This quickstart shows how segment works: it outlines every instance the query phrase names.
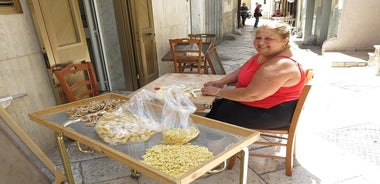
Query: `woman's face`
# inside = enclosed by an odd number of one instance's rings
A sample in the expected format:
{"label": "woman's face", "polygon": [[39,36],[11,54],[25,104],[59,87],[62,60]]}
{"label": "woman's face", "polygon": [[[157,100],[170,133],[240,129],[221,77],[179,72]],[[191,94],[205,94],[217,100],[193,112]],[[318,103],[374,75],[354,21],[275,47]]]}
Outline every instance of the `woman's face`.
{"label": "woman's face", "polygon": [[255,38],[253,42],[253,43],[255,47],[258,52],[259,53],[264,56],[270,56],[276,54],[284,49],[284,46],[288,45],[287,44],[287,39],[284,39],[273,30],[265,28],[264,28],[257,32],[256,33]]}

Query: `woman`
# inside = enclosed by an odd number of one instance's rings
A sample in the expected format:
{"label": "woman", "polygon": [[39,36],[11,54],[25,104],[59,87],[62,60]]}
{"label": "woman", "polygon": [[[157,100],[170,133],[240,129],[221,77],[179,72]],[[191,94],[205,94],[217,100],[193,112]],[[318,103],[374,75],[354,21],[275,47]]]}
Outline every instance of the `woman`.
{"label": "woman", "polygon": [[[253,43],[258,53],[250,58],[242,67],[219,80],[207,82],[201,90],[204,95],[214,95],[222,98],[215,101],[211,110],[206,116],[210,118],[249,128],[262,129],[270,129],[288,126],[292,117],[297,102],[306,80],[305,72],[300,65],[296,61],[292,59],[293,55],[289,45],[290,30],[287,24],[272,22],[258,28]],[[222,88],[229,84],[236,84],[235,88]]]}
{"label": "woman", "polygon": [[245,22],[248,16],[248,10],[249,10],[247,6],[246,7],[246,3],[242,3],[242,6],[240,8],[240,12],[242,19],[242,25],[245,26]]}
{"label": "woman", "polygon": [[261,12],[261,6],[262,6],[261,4],[257,4],[254,11],[255,22],[254,27],[256,28],[258,27],[259,19],[262,15]]}

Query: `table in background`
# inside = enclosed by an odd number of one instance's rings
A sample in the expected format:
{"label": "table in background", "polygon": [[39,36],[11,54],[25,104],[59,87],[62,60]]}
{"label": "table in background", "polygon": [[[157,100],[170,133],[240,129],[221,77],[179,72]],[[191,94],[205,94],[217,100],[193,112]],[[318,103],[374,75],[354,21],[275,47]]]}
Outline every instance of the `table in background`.
{"label": "table in background", "polygon": [[[169,50],[162,58],[161,61],[174,61],[172,53],[170,49]],[[212,47],[213,47],[214,44],[212,43],[203,43],[202,46],[202,50],[203,54],[206,54],[209,48]]]}

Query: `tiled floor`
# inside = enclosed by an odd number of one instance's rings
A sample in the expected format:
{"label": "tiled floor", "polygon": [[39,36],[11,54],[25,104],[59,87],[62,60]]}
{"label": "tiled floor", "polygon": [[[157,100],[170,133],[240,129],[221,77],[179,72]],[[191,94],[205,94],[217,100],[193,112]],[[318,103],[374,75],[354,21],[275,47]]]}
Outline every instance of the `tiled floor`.
{"label": "tiled floor", "polygon": [[[269,184],[317,184],[322,183],[335,184],[378,183],[380,179],[378,172],[380,168],[380,125],[377,108],[380,103],[380,77],[376,76],[374,70],[370,67],[332,68],[331,63],[334,59],[334,55],[320,56],[320,47],[308,47],[300,45],[298,60],[303,63],[305,67],[310,67],[314,69],[315,73],[312,90],[309,95],[299,123],[297,138],[297,157],[292,177],[285,176],[284,161],[280,160],[259,158],[251,158],[249,162],[248,183]],[[105,184],[140,183],[152,184],[156,182],[143,175],[137,180],[130,178],[130,169],[98,153],[94,154],[83,154],[76,149],[74,142],[67,142],[76,183],[90,184],[107,183]],[[239,29],[243,35],[236,35],[236,40],[226,40],[216,46],[227,72],[230,72],[238,67],[255,52],[251,42],[253,27],[251,23],[254,19],[248,19],[246,27]],[[192,183],[205,184],[214,184],[219,183],[228,184],[239,183],[239,162],[236,162],[233,170],[225,170],[224,172],[199,179]],[[48,154],[56,164],[60,165],[58,151],[54,149]],[[260,148],[260,151],[280,153],[284,150],[269,148]],[[346,53],[366,60],[367,53],[356,53]]]}

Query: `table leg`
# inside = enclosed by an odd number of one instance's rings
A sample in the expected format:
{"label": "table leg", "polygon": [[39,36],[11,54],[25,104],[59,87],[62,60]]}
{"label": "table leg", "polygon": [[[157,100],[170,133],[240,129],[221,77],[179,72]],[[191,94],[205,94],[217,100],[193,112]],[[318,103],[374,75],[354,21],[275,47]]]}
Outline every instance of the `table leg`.
{"label": "table leg", "polygon": [[240,160],[241,158],[240,163],[240,184],[246,184],[247,182],[248,163],[249,155],[249,151],[247,147],[243,148],[243,149],[241,153]]}
{"label": "table leg", "polygon": [[70,164],[69,158],[67,153],[63,134],[61,133],[56,132],[55,134],[57,143],[61,158],[62,164],[64,168],[65,173],[67,181],[69,184],[73,184],[75,183],[74,180]]}

